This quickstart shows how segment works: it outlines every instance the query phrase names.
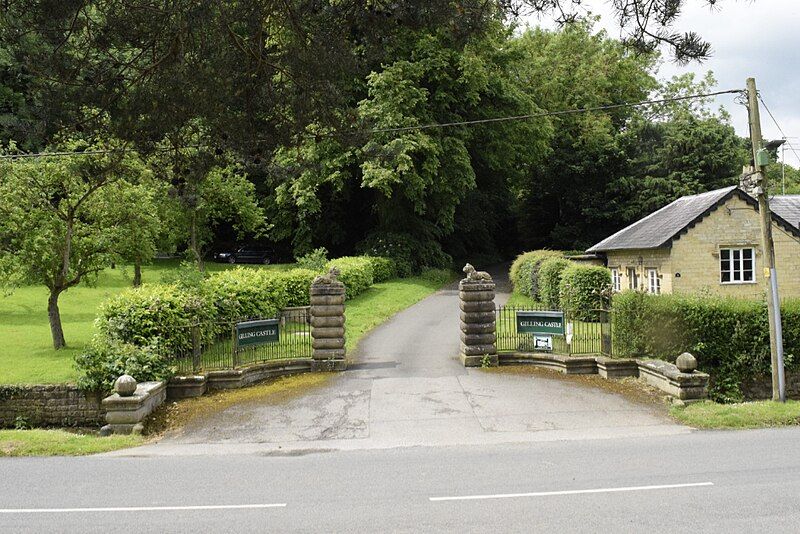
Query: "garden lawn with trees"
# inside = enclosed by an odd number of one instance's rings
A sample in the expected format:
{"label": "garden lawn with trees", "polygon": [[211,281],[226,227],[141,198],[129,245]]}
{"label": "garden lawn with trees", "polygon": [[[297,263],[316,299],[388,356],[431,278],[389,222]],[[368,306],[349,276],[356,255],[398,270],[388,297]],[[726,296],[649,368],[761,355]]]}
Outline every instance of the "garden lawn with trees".
{"label": "garden lawn with trees", "polygon": [[[59,351],[53,348],[47,312],[47,291],[44,287],[34,286],[19,287],[9,294],[0,296],[0,343],[4,349],[0,353],[0,384],[35,384],[73,382],[79,377],[74,365],[74,358],[81,353],[91,340],[94,330],[94,323],[101,303],[131,287],[134,269],[132,265],[121,265],[113,269],[107,268],[100,272],[92,285],[81,285],[64,292],[60,300],[61,312],[67,346]],[[174,279],[181,270],[179,260],[155,260],[152,264],[143,266],[143,282],[148,283]],[[275,271],[290,269],[294,264],[276,264],[274,265],[245,267]],[[206,263],[206,271],[213,272],[232,268],[228,264]]]}

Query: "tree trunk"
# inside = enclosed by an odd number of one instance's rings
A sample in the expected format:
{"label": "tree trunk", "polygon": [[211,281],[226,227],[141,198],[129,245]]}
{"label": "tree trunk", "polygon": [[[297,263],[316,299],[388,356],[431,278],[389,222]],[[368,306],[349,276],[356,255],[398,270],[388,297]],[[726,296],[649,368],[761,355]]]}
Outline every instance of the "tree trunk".
{"label": "tree trunk", "polygon": [[58,299],[62,290],[54,289],[50,291],[50,295],[48,299],[48,314],[54,349],[58,350],[66,346],[60,315],[58,304]]}
{"label": "tree trunk", "polygon": [[134,268],[133,287],[139,287],[142,282],[141,261],[137,259],[134,264]]}
{"label": "tree trunk", "polygon": [[190,249],[194,257],[199,270],[204,273],[204,265],[200,251],[200,246],[197,239],[197,229],[196,214],[194,211],[191,218],[190,233]]}

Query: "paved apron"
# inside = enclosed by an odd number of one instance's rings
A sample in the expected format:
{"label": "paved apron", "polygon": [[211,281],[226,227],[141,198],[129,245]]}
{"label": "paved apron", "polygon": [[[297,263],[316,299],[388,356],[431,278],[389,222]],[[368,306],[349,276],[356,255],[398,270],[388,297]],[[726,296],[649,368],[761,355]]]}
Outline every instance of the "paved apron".
{"label": "paved apron", "polygon": [[[337,376],[323,387],[282,404],[243,403],[199,419],[158,443],[118,454],[206,454],[227,449],[231,452],[271,452],[499,443],[649,436],[689,432],[689,428],[676,425],[658,412],[602,390],[574,385],[562,380],[489,372],[461,367],[457,357],[459,348],[458,290],[450,286],[403,311],[368,335],[350,358],[356,362],[348,371]],[[497,302],[504,302],[508,295],[499,293]]]}

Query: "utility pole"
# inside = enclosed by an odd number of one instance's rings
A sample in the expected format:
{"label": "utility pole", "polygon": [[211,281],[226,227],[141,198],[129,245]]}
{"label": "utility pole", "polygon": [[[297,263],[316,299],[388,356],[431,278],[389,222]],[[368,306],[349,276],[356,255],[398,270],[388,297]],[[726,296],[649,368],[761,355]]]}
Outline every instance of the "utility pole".
{"label": "utility pole", "polygon": [[754,167],[754,171],[758,185],[756,189],[759,207],[764,268],[762,273],[767,280],[767,298],[769,325],[773,400],[785,402],[785,383],[781,315],[780,308],[772,233],[772,219],[768,201],[768,183],[765,166],[766,162],[763,150],[757,90],[754,78],[748,78],[746,83],[748,100],[748,111]]}

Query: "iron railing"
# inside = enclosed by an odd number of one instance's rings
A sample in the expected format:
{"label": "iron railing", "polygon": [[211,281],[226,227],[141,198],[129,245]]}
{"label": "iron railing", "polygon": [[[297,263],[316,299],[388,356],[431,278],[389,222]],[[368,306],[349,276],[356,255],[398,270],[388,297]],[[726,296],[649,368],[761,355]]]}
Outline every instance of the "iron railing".
{"label": "iron railing", "polygon": [[311,358],[313,353],[310,320],[310,311],[308,307],[285,309],[277,317],[267,318],[250,318],[241,320],[277,319],[278,323],[278,340],[253,346],[239,346],[236,338],[236,322],[215,322],[198,324],[182,327],[188,330],[181,333],[181,338],[192,340],[184,346],[173,351],[173,362],[179,374],[195,373],[204,371],[232,369],[253,364],[277,360]]}
{"label": "iron railing", "polygon": [[[572,318],[566,313],[564,317],[565,335],[552,335],[552,352],[557,354],[576,355],[611,355],[611,331],[608,311],[598,310],[593,321],[580,321]],[[561,311],[543,307],[539,308],[530,306],[522,307],[502,306],[496,308],[496,345],[498,352],[514,352],[518,351],[531,352],[538,350],[534,345],[534,334],[517,332],[517,312],[532,311]]]}

